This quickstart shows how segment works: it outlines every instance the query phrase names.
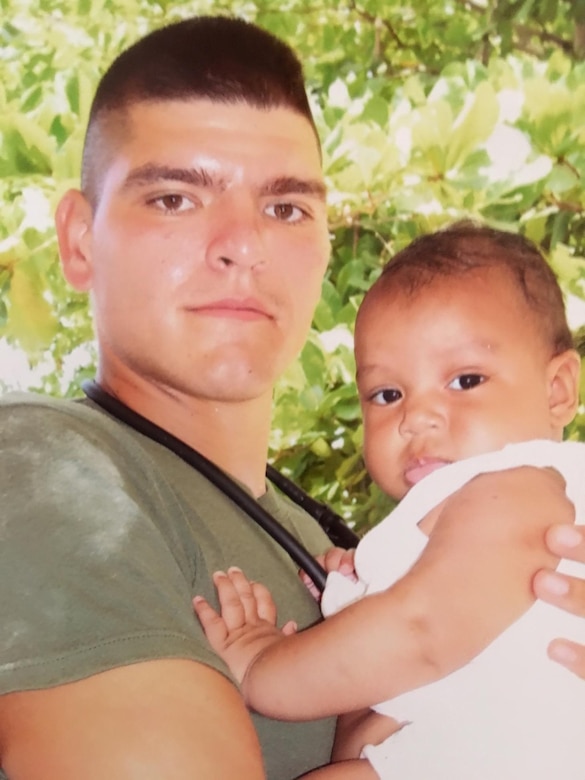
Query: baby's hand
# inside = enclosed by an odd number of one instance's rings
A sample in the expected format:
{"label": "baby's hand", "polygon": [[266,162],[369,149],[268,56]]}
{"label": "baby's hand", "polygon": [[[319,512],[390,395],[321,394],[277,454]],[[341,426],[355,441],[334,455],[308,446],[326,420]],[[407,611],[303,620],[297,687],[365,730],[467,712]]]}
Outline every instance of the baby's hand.
{"label": "baby's hand", "polygon": [[[330,547],[323,555],[317,556],[316,560],[324,568],[327,573],[336,571],[356,582],[355,568],[354,563],[355,549],[346,549],[338,547]],[[303,582],[317,601],[320,601],[321,594],[308,575],[304,571],[300,571],[300,575]]]}
{"label": "baby's hand", "polygon": [[226,572],[216,572],[213,577],[217,590],[221,611],[220,615],[199,595],[193,599],[194,610],[212,647],[228,666],[238,682],[242,683],[249,666],[264,649],[281,640],[283,636],[290,635],[296,631],[296,624],[290,620],[281,630],[276,627],[276,608],[268,589],[259,583],[249,581],[240,569],[233,567]]}

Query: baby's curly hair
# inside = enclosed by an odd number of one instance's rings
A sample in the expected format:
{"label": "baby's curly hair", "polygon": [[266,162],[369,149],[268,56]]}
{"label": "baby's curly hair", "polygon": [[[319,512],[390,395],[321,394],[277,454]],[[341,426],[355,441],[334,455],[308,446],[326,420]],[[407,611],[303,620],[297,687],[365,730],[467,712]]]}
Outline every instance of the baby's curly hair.
{"label": "baby's curly hair", "polygon": [[535,244],[520,234],[500,230],[465,219],[433,233],[420,236],[399,252],[386,264],[381,275],[367,293],[364,302],[373,294],[398,292],[413,296],[440,278],[456,277],[483,268],[499,268],[507,271],[528,305],[537,316],[543,330],[550,342],[555,355],[574,347],[574,341],[567,322],[563,296],[555,274]]}

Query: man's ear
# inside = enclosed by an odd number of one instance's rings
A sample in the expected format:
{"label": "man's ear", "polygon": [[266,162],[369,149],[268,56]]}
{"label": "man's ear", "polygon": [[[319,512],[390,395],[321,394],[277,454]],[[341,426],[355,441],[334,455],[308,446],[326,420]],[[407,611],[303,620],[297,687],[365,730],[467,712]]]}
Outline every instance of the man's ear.
{"label": "man's ear", "polygon": [[580,355],[575,349],[569,349],[551,359],[548,368],[549,405],[551,416],[551,423],[561,431],[575,416],[579,403]]}
{"label": "man's ear", "polygon": [[57,208],[55,218],[57,236],[63,273],[67,281],[78,291],[86,291],[91,288],[93,271],[92,266],[91,246],[92,228],[92,210],[90,204],[80,191],[71,189],[63,196]]}

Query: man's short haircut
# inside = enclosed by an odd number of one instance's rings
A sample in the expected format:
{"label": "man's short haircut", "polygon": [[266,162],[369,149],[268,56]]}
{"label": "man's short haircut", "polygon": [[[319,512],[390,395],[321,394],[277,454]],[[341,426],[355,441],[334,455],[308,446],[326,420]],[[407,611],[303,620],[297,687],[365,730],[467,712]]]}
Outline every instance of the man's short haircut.
{"label": "man's short haircut", "polygon": [[532,310],[544,336],[550,344],[554,355],[574,347],[573,338],[567,322],[563,297],[556,276],[534,243],[521,235],[496,229],[466,220],[457,222],[444,229],[418,237],[391,259],[384,268],[381,275],[368,292],[364,301],[371,295],[397,294],[414,296],[437,280],[459,276],[484,268],[500,269],[507,272],[528,306]]}
{"label": "man's short haircut", "polygon": [[101,78],[91,108],[83,155],[81,187],[94,206],[99,196],[99,177],[107,158],[105,134],[113,144],[116,136],[123,136],[125,111],[135,103],[180,100],[206,99],[227,104],[246,103],[255,108],[266,109],[282,107],[290,109],[307,118],[317,134],[305,88],[302,66],[294,51],[281,40],[255,25],[240,19],[223,16],[200,16],[174,23],[148,34],[119,55]]}

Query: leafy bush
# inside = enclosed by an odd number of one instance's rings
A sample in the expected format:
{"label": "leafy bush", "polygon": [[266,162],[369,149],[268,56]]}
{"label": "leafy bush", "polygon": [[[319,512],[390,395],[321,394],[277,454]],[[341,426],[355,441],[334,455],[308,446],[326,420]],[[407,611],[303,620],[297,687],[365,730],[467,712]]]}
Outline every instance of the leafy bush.
{"label": "leafy bush", "polygon": [[[76,395],[80,378],[93,372],[92,326],[86,300],[65,285],[59,271],[51,214],[62,192],[77,184],[83,134],[93,90],[102,70],[120,50],[151,28],[196,13],[234,13],[253,20],[290,42],[301,54],[323,144],[325,171],[330,190],[332,260],[310,338],[298,361],[276,389],[272,457],[275,465],[352,521],[361,530],[374,524],[386,511],[389,503],[370,482],[361,459],[362,430],[353,377],[352,324],[360,299],[387,260],[415,236],[463,216],[479,217],[498,227],[524,232],[543,249],[568,296],[585,298],[585,0],[489,0],[420,0],[410,6],[396,0],[283,0],[278,4],[224,0],[175,3],[158,0],[0,0],[4,18],[0,40],[0,338],[24,351],[42,375],[33,382],[36,389],[53,394]],[[585,416],[580,414],[568,433],[585,439]],[[13,382],[5,373],[2,384],[8,388]]]}

